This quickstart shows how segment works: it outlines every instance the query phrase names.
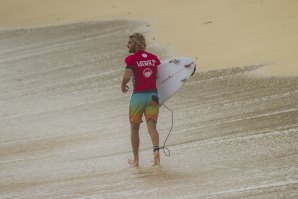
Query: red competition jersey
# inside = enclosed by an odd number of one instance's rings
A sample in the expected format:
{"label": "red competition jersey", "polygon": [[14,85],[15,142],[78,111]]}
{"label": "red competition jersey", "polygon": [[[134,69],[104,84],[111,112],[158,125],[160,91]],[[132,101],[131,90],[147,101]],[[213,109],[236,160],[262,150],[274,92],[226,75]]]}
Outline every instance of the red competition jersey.
{"label": "red competition jersey", "polygon": [[126,66],[126,68],[131,68],[133,71],[133,77],[132,77],[134,88],[133,93],[143,92],[157,91],[156,84],[157,66],[160,65],[160,61],[156,55],[147,52],[143,50],[139,50],[134,54],[127,56],[125,60]]}

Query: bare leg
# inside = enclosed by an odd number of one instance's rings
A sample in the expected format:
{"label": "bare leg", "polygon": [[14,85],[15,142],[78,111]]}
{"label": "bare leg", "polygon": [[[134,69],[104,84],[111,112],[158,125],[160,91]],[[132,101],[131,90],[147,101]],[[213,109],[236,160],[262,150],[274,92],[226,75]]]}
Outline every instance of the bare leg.
{"label": "bare leg", "polygon": [[140,124],[132,123],[131,124],[131,142],[133,153],[134,159],[132,160],[128,160],[128,163],[132,166],[136,167],[139,166],[139,147],[140,143],[139,134],[139,130]]}
{"label": "bare leg", "polygon": [[[148,120],[147,122],[147,126],[149,134],[150,134],[153,147],[155,147],[159,146],[159,136],[156,126],[156,122],[153,120]],[[159,166],[160,164],[160,155],[158,150],[154,152],[154,166]]]}

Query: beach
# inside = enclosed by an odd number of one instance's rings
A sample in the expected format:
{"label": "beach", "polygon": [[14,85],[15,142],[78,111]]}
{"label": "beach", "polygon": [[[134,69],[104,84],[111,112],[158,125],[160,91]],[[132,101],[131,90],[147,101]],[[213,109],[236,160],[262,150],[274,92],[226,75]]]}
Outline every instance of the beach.
{"label": "beach", "polygon": [[124,2],[115,0],[111,1],[103,0],[87,0],[83,2],[76,0],[72,1],[68,0],[39,1],[29,0],[24,1],[16,0],[0,1],[0,29],[42,26],[88,21],[130,20],[145,21],[151,29],[151,33],[148,35],[149,39],[154,39],[156,44],[167,47],[173,57],[180,56],[193,57],[200,61],[201,70],[218,69],[230,67],[238,67],[243,65],[268,64],[268,66],[256,72],[256,75],[269,76],[277,75],[290,76],[298,76],[297,64],[298,60],[296,55],[298,51],[298,19],[297,15],[298,5],[297,0],[244,0],[240,2],[236,0],[223,1],[219,0],[206,1],[194,0],[181,1],[177,0],[165,0],[141,1],[129,0]]}
{"label": "beach", "polygon": [[[0,3],[0,162],[0,198],[174,198],[297,198],[298,194],[298,72],[297,68],[298,20],[296,12],[298,5],[296,1],[220,1],[160,1],[140,2],[129,0],[124,2],[116,1],[57,1],[11,0]],[[126,45],[128,36],[133,32],[142,32],[147,38],[148,50],[158,55],[162,61],[179,56],[193,57],[199,67],[196,73],[175,96],[165,103],[174,111],[173,129],[166,144],[171,153],[168,158],[161,150],[161,167],[152,167],[152,148],[145,124],[141,126],[140,168],[130,168],[126,159],[131,158],[130,133],[128,109],[131,92],[123,94],[120,89],[124,66],[124,59],[128,54]],[[158,129],[162,146],[171,128],[171,113],[164,107],[160,107]]]}

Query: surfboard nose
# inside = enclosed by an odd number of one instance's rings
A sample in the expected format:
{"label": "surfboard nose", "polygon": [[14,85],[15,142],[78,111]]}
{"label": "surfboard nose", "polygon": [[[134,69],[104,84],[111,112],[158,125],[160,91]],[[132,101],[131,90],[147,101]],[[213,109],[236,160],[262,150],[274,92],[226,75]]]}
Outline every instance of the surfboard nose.
{"label": "surfboard nose", "polygon": [[196,70],[196,63],[194,63],[194,69],[192,74],[190,75],[193,76],[195,74]]}
{"label": "surfboard nose", "polygon": [[190,64],[185,64],[184,66],[185,68],[189,68],[193,63],[192,61]]}

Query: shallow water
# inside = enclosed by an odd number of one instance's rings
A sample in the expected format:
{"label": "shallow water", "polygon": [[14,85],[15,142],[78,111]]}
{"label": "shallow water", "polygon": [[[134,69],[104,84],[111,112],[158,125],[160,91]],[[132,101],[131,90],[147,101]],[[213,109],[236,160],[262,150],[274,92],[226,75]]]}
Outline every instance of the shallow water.
{"label": "shallow water", "polygon": [[[146,25],[139,23],[115,21],[99,23],[84,23],[59,26],[4,31],[0,33],[0,165],[0,198],[239,198],[298,198],[298,77],[254,77],[251,72],[267,66],[262,63],[252,66],[237,66],[228,69],[208,71],[198,71],[175,96],[168,101],[166,105],[174,110],[174,129],[167,143],[172,155],[168,157],[162,154],[162,168],[152,167],[152,155],[150,141],[144,124],[141,129],[141,160],[139,168],[129,168],[126,161],[131,155],[129,136],[128,111],[129,94],[121,94],[120,85],[123,72],[123,59],[127,54],[126,50],[127,35]],[[162,144],[171,126],[171,113],[162,107],[158,127]],[[163,60],[167,58],[163,50],[154,48],[153,52],[158,53]]]}

